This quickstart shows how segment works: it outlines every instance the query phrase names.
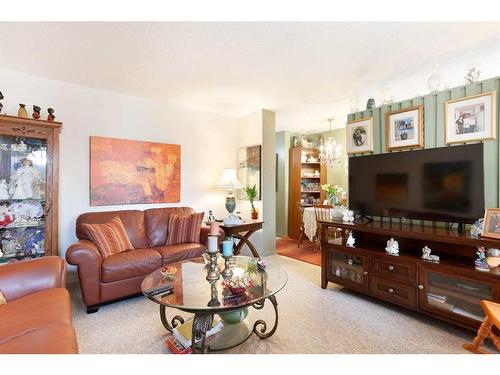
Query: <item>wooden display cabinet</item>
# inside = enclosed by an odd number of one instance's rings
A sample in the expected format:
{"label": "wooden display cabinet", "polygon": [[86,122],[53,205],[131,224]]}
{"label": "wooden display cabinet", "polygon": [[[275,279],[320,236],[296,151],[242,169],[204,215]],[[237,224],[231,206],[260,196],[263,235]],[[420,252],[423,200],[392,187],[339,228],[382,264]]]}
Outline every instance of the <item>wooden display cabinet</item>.
{"label": "wooden display cabinet", "polygon": [[47,255],[58,255],[58,170],[59,134],[62,128],[62,123],[0,115],[0,204],[2,208],[2,220],[0,224],[0,244],[2,253],[0,259],[0,263]]}
{"label": "wooden display cabinet", "polygon": [[[309,203],[307,199],[314,199],[316,204],[320,204],[326,199],[326,193],[321,190],[320,186],[327,183],[327,167],[319,162],[319,148],[309,148],[298,147],[289,149],[289,191],[288,214],[288,237],[298,239],[300,232],[300,218],[299,203],[304,199],[303,207],[312,207],[314,203]],[[318,160],[314,162],[301,161],[302,154],[311,155]],[[314,190],[307,187],[311,185],[318,185]],[[314,174],[315,170],[319,173]]]}
{"label": "wooden display cabinet", "polygon": [[[322,274],[321,287],[326,288],[329,281],[400,306],[426,314],[469,329],[478,329],[484,316],[479,302],[483,299],[500,302],[500,267],[483,273],[474,268],[477,246],[500,248],[500,240],[477,238],[442,227],[405,224],[398,222],[376,221],[365,224],[342,223],[341,221],[332,220],[320,222],[322,229]],[[389,255],[385,251],[386,242],[392,237],[398,240],[400,251],[398,256]],[[421,258],[423,246],[430,246],[433,254],[441,256],[439,263],[425,261]],[[342,239],[329,239],[328,234],[332,228],[341,228]],[[356,240],[354,247],[346,246],[348,232],[352,232]]]}

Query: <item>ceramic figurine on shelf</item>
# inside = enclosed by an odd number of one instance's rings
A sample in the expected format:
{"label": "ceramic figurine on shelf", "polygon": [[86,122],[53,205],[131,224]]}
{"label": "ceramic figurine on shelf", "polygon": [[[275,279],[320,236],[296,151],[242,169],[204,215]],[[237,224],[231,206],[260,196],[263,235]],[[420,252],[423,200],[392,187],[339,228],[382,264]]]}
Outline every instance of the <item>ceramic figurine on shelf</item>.
{"label": "ceramic figurine on shelf", "polygon": [[48,113],[47,121],[50,122],[54,122],[54,121],[56,117],[54,114],[54,110],[53,108],[49,108],[47,109]]}
{"label": "ceramic figurine on shelf", "polygon": [[9,199],[10,197],[8,191],[8,187],[7,183],[5,179],[1,179],[0,182],[0,200],[5,199]]}
{"label": "ceramic figurine on shelf", "polygon": [[472,237],[475,238],[479,238],[483,232],[484,218],[481,218],[477,220],[472,225],[470,231]]}
{"label": "ceramic figurine on shelf", "polygon": [[293,136],[292,139],[292,146],[293,148],[297,148],[298,146],[298,140],[296,136]]}
{"label": "ceramic figurine on shelf", "polygon": [[354,214],[352,210],[345,210],[343,214],[343,217],[342,221],[347,223],[349,222],[353,222],[354,220]]}
{"label": "ceramic figurine on shelf", "polygon": [[498,267],[500,267],[500,250],[495,248],[491,248],[487,249],[487,261],[486,259],[488,266],[492,269]]}
{"label": "ceramic figurine on shelf", "polygon": [[35,195],[34,186],[39,183],[40,178],[40,174],[38,170],[33,166],[33,162],[25,157],[20,161],[22,166],[18,168],[11,178],[9,190],[12,199],[24,199],[33,198]]}
{"label": "ceramic figurine on shelf", "polygon": [[[14,216],[11,210],[9,205],[5,204],[1,204],[0,207],[0,227],[6,227],[11,223],[13,222],[13,216]],[[6,235],[4,234],[3,238],[6,238]]]}
{"label": "ceramic figurine on shelf", "polygon": [[478,251],[475,253],[478,255],[478,259],[476,259],[474,263],[475,265],[475,269],[479,271],[485,272],[489,272],[490,271],[486,256],[484,247],[478,247]]}
{"label": "ceramic figurine on shelf", "polygon": [[366,110],[369,110],[375,108],[375,102],[374,98],[369,98],[366,105]]}
{"label": "ceramic figurine on shelf", "polygon": [[391,255],[399,255],[399,246],[398,241],[397,241],[393,238],[391,238],[391,239],[387,241],[387,245],[385,249],[388,254]]}
{"label": "ceramic figurine on shelf", "polygon": [[[0,93],[0,100],[4,99],[4,97],[1,91]],[[2,111],[3,105],[0,101],[0,114]]]}
{"label": "ceramic figurine on shelf", "polygon": [[424,246],[426,247],[422,248],[422,254],[421,258],[426,261],[437,262],[439,262],[440,259],[439,256],[435,255],[431,255],[431,250],[428,246]]}
{"label": "ceramic figurine on shelf", "polygon": [[355,241],[355,239],[352,232],[349,232],[348,238],[347,238],[346,242],[346,246],[353,247],[354,247]]}
{"label": "ceramic figurine on shelf", "polygon": [[39,119],[40,117],[40,115],[41,107],[34,105],[33,106],[33,112],[32,117],[35,119]]}
{"label": "ceramic figurine on shelf", "polygon": [[19,118],[26,118],[28,117],[27,112],[25,106],[25,104],[19,104],[18,115]]}

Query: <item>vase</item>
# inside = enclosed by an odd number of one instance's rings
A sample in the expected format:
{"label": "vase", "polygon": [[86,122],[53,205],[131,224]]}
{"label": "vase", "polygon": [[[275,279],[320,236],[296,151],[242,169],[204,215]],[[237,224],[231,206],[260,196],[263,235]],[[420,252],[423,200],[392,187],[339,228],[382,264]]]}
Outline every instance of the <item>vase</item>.
{"label": "vase", "polygon": [[237,324],[244,320],[248,314],[248,308],[244,307],[246,308],[239,309],[231,312],[219,314],[220,317],[224,323],[229,324]]}
{"label": "vase", "polygon": [[28,117],[27,112],[25,106],[25,104],[19,104],[20,108],[18,110],[18,117],[21,118],[26,118]]}
{"label": "vase", "polygon": [[258,218],[258,211],[259,210],[255,209],[251,211],[251,219],[253,220],[257,220]]}

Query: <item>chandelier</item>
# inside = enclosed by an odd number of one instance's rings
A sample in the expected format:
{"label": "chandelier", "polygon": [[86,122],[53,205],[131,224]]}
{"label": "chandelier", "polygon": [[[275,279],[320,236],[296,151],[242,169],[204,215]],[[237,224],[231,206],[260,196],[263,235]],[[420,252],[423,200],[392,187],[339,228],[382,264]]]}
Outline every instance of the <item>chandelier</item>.
{"label": "chandelier", "polygon": [[334,164],[340,164],[341,159],[342,155],[342,145],[337,144],[336,140],[332,137],[332,122],[335,119],[328,119],[329,123],[329,136],[326,140],[326,143],[321,137],[319,148],[319,157],[321,164],[326,165],[333,168]]}

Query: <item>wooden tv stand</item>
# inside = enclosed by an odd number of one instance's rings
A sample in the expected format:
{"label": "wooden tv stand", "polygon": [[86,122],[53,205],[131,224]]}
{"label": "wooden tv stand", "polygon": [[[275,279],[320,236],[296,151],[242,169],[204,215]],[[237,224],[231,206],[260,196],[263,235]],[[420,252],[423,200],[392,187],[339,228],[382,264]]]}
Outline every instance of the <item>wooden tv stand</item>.
{"label": "wooden tv stand", "polygon": [[[500,302],[500,271],[499,267],[489,272],[476,271],[474,264],[478,245],[487,248],[500,248],[500,240],[482,238],[474,239],[469,234],[435,226],[411,225],[393,221],[375,221],[365,224],[344,223],[340,221],[320,221],[322,230],[321,277],[321,287],[326,288],[329,281],[400,306],[423,313],[469,329],[477,329],[484,317],[479,301],[485,299]],[[386,242],[393,236],[399,243],[399,256],[393,256],[385,252]],[[427,262],[421,259],[423,246],[432,248],[432,254],[440,256],[440,263]],[[346,246],[346,240],[351,230],[356,240],[354,247]],[[336,239],[331,238],[334,231],[341,233],[341,237]]]}

